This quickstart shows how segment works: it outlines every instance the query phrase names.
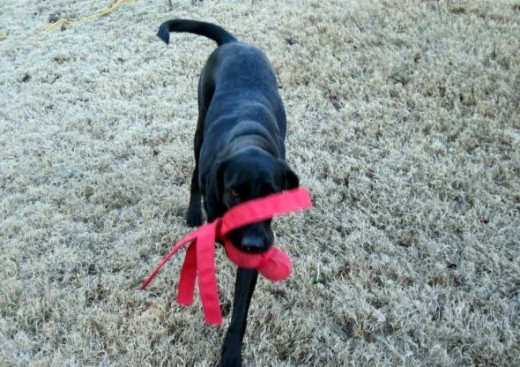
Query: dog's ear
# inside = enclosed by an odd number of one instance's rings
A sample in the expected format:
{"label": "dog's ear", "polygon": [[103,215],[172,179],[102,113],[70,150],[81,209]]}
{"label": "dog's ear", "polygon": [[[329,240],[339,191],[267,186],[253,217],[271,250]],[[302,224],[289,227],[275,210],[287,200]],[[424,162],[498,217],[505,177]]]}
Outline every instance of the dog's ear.
{"label": "dog's ear", "polygon": [[283,175],[284,179],[284,189],[289,190],[289,189],[293,189],[299,187],[299,179],[295,172],[290,168],[289,167],[285,161],[279,160],[282,164]]}
{"label": "dog's ear", "polygon": [[204,199],[206,214],[208,218],[208,222],[211,222],[217,218],[221,217],[224,214],[225,210],[222,199],[223,199],[223,176],[224,162],[216,162],[209,174],[206,178],[206,191]]}

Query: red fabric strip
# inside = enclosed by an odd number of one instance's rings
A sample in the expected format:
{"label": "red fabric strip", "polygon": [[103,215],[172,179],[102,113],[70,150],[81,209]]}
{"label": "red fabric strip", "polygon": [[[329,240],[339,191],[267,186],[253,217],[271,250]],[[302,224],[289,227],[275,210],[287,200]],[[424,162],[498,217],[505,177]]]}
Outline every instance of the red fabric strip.
{"label": "red fabric strip", "polygon": [[206,322],[210,324],[221,325],[222,321],[215,270],[214,251],[215,253],[215,237],[218,221],[214,221],[205,227],[206,230],[201,233],[197,241],[197,259],[199,292],[200,294]]}
{"label": "red fabric strip", "polygon": [[155,277],[160,270],[171,257],[182,247],[189,242],[193,241],[196,237],[196,235],[199,229],[192,232],[187,235],[176,244],[154,269],[145,282],[140,286],[140,290],[144,290],[151,282]]}
{"label": "red fabric strip", "polygon": [[186,252],[185,259],[181,269],[180,277],[179,281],[178,288],[177,302],[182,305],[188,306],[192,304],[194,296],[195,288],[195,283],[197,272],[197,253],[196,249],[198,240],[194,240],[191,246],[189,246]]}
{"label": "red fabric strip", "polygon": [[222,224],[219,233],[219,239],[222,239],[231,231],[246,225],[261,221],[266,220],[275,216],[310,208],[312,204],[309,191],[301,187],[294,189],[251,200],[237,205],[226,212],[222,219]]}
{"label": "red fabric strip", "polygon": [[186,253],[179,280],[177,303],[184,305],[191,305],[194,297],[195,283],[197,277],[206,323],[220,325],[222,321],[216,280],[214,256],[216,238],[226,243],[226,252],[231,260],[239,266],[246,266],[253,265],[267,278],[273,280],[283,280],[290,274],[291,265],[289,257],[280,249],[273,247],[266,253],[258,255],[248,254],[238,250],[229,249],[233,246],[226,237],[229,232],[243,226],[271,218],[275,216],[299,210],[307,209],[312,206],[308,190],[304,188],[298,188],[246,202],[238,205],[229,210],[223,217],[201,227],[187,235],[176,244],[155,268],[145,282],[141,285],[140,289],[145,289],[150,283],[165,263],[184,245],[191,243]]}

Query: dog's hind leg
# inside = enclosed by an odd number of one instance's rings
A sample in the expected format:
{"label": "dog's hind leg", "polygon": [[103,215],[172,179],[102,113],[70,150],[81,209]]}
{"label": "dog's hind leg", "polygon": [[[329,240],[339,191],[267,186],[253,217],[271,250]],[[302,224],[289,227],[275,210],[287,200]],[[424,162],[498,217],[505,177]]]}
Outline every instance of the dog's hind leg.
{"label": "dog's hind leg", "polygon": [[196,227],[202,225],[203,222],[201,206],[201,192],[199,182],[199,159],[200,151],[202,143],[202,131],[199,130],[200,123],[198,123],[197,128],[195,135],[194,142],[195,166],[193,171],[190,189],[190,197],[189,206],[186,219],[189,226]]}
{"label": "dog's hind leg", "polygon": [[245,332],[247,324],[247,319],[248,311],[253,293],[255,288],[259,272],[255,269],[248,269],[238,268],[237,272],[232,314],[230,325],[225,336],[222,352],[221,367],[237,367],[241,366],[241,352],[242,342]]}
{"label": "dog's hind leg", "polygon": [[211,70],[206,66],[203,70],[198,85],[198,107],[199,113],[197,125],[194,138],[194,149],[195,167],[193,173],[191,182],[189,208],[187,214],[187,224],[190,226],[198,226],[202,225],[203,221],[201,206],[201,199],[202,195],[199,178],[199,166],[200,154],[203,142],[206,116],[209,107],[214,93],[214,87],[211,75]]}

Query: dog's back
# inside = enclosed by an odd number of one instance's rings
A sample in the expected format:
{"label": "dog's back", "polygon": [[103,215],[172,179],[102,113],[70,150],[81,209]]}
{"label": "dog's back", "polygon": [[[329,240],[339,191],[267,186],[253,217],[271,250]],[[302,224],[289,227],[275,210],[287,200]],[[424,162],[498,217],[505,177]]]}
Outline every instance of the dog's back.
{"label": "dog's back", "polygon": [[[225,142],[233,139],[234,134],[242,135],[250,133],[265,135],[269,138],[275,130],[278,139],[272,143],[277,144],[279,157],[285,159],[285,150],[283,144],[286,133],[286,116],[282,101],[278,92],[277,81],[272,67],[268,59],[260,49],[237,40],[237,38],[220,26],[211,23],[180,19],[175,19],[165,22],[159,27],[158,35],[165,43],[169,43],[169,32],[191,33],[204,36],[215,41],[219,47],[210,55],[201,75],[199,89],[199,110],[204,110],[205,120],[213,122],[204,126],[204,135],[211,140]],[[221,148],[217,143],[209,147],[203,147],[201,160],[206,164],[211,165],[212,161],[211,157],[215,157]],[[236,126],[236,121],[255,121],[249,126],[255,131],[246,131],[241,127]],[[218,135],[226,135],[227,139],[219,139]]]}
{"label": "dog's back", "polygon": [[[266,96],[278,97],[278,91],[276,79],[271,64],[265,55],[260,49],[245,43],[239,42],[237,38],[220,26],[211,23],[181,19],[174,19],[162,23],[157,34],[168,45],[171,32],[191,33],[204,36],[216,42],[219,47],[211,54],[201,76],[201,80],[215,83],[212,90],[225,89],[226,93],[231,93],[235,90],[244,98],[264,102]],[[281,99],[267,101],[270,105],[278,104],[282,105]],[[215,78],[205,78],[206,74],[211,74]],[[243,91],[249,91],[249,95]]]}

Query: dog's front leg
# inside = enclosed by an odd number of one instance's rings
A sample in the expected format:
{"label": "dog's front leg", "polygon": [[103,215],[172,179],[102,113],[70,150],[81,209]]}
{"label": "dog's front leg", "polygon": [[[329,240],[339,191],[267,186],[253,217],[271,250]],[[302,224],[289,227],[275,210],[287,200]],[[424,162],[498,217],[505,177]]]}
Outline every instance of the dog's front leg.
{"label": "dog's front leg", "polygon": [[255,288],[259,272],[255,269],[248,269],[238,268],[237,272],[232,315],[231,322],[225,337],[222,352],[221,367],[237,367],[241,366],[241,347],[246,328],[248,311],[253,293]]}

